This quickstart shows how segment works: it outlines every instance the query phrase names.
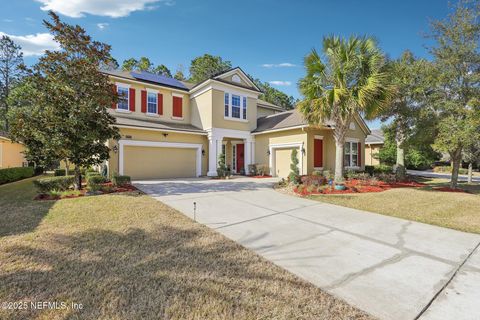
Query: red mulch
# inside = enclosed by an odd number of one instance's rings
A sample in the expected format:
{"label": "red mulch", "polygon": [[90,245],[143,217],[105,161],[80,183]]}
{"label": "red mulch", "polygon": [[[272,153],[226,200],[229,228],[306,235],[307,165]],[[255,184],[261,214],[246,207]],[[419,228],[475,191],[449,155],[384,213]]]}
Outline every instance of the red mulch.
{"label": "red mulch", "polygon": [[449,192],[465,193],[469,193],[465,190],[461,189],[455,189],[448,187],[436,187],[432,189],[436,191]]}
{"label": "red mulch", "polygon": [[295,187],[294,192],[304,196],[314,194],[341,194],[364,193],[369,193],[380,192],[394,188],[406,188],[411,187],[415,188],[422,187],[426,186],[426,184],[413,181],[395,182],[389,183],[381,181],[375,182],[371,184],[361,180],[356,179],[352,179],[345,182],[346,190],[337,190],[333,187],[328,187],[324,189],[320,192],[316,191],[311,192],[307,192],[306,186],[300,194]]}
{"label": "red mulch", "polygon": [[[80,194],[74,194],[62,196],[56,195],[44,194],[40,194],[35,197],[34,200],[55,200],[75,198],[86,196],[86,192],[89,191],[84,188],[84,189],[80,190]],[[116,187],[115,188],[111,182],[106,183],[102,184],[102,186],[112,188],[109,190],[103,190],[99,191],[98,195],[104,194],[117,193],[124,192],[137,191],[138,189],[132,185],[125,185]]]}

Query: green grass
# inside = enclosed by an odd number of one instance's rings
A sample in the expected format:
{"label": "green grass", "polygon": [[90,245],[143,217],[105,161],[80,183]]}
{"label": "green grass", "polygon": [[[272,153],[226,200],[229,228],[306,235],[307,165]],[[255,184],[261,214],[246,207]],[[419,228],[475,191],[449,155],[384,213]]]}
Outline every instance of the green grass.
{"label": "green grass", "polygon": [[325,195],[311,196],[310,199],[363,210],[406,219],[474,233],[480,233],[480,184],[475,184],[469,185],[465,183],[460,183],[460,188],[470,191],[467,193],[457,193],[434,191],[434,187],[448,187],[448,181],[444,179],[429,179],[425,178],[420,180],[428,185],[422,188],[403,188],[393,189],[378,193],[372,193],[337,195]]}
{"label": "green grass", "polygon": [[368,315],[331,296],[202,225],[196,223],[167,206],[147,196],[136,193],[113,194],[56,201],[32,201],[35,194],[31,179],[0,186],[0,302],[17,301],[82,303],[83,310],[28,310],[18,311],[0,310],[0,319],[263,319],[372,319]]}

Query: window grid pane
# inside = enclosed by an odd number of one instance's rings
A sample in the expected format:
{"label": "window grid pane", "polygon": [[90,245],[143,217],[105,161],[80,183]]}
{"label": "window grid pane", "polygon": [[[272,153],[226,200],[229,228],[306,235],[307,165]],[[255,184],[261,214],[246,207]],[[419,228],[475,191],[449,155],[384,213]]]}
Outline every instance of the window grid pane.
{"label": "window grid pane", "polygon": [[232,95],[232,114],[231,116],[235,118],[240,118],[240,96],[234,95]]}
{"label": "window grid pane", "polygon": [[247,113],[247,102],[246,97],[243,97],[243,119],[246,119]]}
{"label": "window grid pane", "polygon": [[156,114],[157,112],[157,94],[155,93],[148,93],[147,98],[147,112],[150,113]]}
{"label": "window grid pane", "polygon": [[128,101],[128,93],[129,89],[124,87],[118,87],[117,91],[118,95],[118,109],[127,110],[129,110]]}
{"label": "window grid pane", "polygon": [[225,108],[224,110],[224,114],[227,118],[229,115],[229,94],[227,93],[225,93],[224,98],[224,108]]}

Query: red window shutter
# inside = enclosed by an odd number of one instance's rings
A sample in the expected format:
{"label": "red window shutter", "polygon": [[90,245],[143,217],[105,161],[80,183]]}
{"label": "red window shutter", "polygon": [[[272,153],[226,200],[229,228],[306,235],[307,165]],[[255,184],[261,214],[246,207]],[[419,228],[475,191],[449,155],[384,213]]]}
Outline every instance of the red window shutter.
{"label": "red window shutter", "polygon": [[147,111],[147,92],[146,90],[142,90],[141,93],[141,111],[142,113],[146,113]]}
{"label": "red window shutter", "polygon": [[157,111],[159,115],[163,115],[163,94],[159,93],[158,92],[157,99],[157,103],[158,109]]}
{"label": "red window shutter", "polygon": [[129,88],[129,110],[132,112],[136,111],[135,110],[135,89],[133,88]]}
{"label": "red window shutter", "polygon": [[184,100],[180,97],[173,96],[173,116],[176,117],[181,118],[182,116],[182,100]]}
{"label": "red window shutter", "polygon": [[[114,83],[112,86],[113,91],[115,96],[117,96],[117,87]],[[116,102],[112,102],[112,109],[116,109],[117,105],[117,103]]]}
{"label": "red window shutter", "polygon": [[358,142],[358,158],[357,162],[359,167],[363,164],[361,164],[362,153],[361,142]]}
{"label": "red window shutter", "polygon": [[323,167],[323,140],[321,139],[314,139],[314,167]]}

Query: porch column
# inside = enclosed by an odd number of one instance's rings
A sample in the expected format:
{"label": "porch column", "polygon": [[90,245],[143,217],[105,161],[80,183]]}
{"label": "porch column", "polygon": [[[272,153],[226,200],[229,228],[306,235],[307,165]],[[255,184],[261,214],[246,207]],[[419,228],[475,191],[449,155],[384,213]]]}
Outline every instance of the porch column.
{"label": "porch column", "polygon": [[244,139],[244,162],[245,172],[248,176],[249,173],[248,168],[249,165],[254,164],[255,160],[254,157],[254,153],[255,143],[254,138],[246,138],[248,139]]}
{"label": "porch column", "polygon": [[207,175],[210,176],[217,176],[218,157],[222,150],[222,145],[223,137],[218,136],[211,133],[208,134],[209,146],[209,154],[208,158],[209,158]]}

